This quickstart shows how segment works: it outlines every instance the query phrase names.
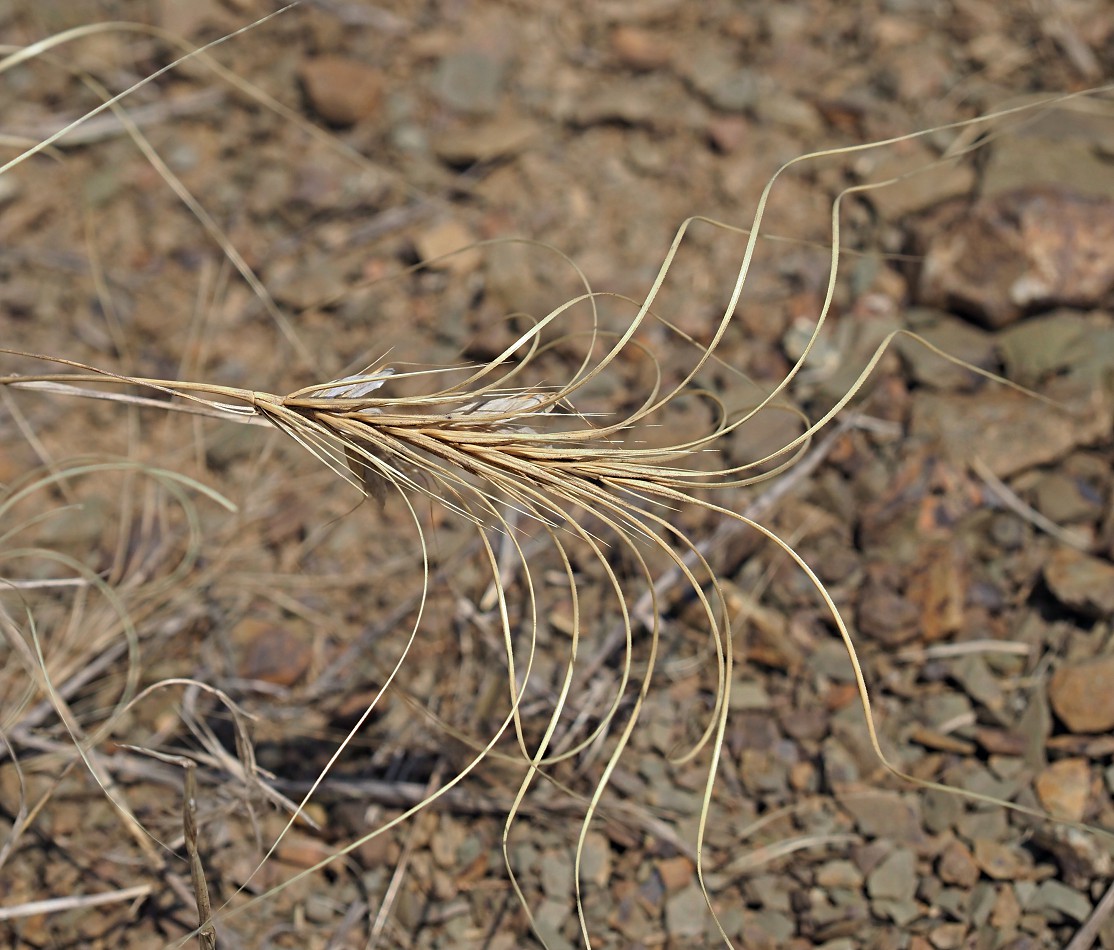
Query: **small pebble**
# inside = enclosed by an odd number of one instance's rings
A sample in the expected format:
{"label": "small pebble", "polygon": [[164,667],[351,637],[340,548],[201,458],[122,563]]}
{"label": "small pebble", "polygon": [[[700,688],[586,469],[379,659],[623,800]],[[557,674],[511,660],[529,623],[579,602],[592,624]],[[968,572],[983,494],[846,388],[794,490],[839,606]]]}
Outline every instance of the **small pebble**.
{"label": "small pebble", "polygon": [[1086,895],[1054,879],[1049,879],[1040,884],[1030,906],[1030,910],[1051,910],[1077,922],[1084,922],[1091,914],[1092,904]]}
{"label": "small pebble", "polygon": [[635,26],[623,25],[615,28],[610,35],[610,45],[615,58],[624,66],[637,71],[648,71],[660,68],[668,64],[672,57],[672,48],[663,38],[652,32]]}
{"label": "small pebble", "polygon": [[1053,710],[1070,731],[1076,733],[1102,733],[1114,728],[1114,656],[1106,656],[1059,668],[1050,679],[1048,687],[1049,700]]}
{"label": "small pebble", "polygon": [[938,860],[937,870],[940,877],[944,882],[970,888],[977,882],[980,876],[980,870],[971,852],[965,845],[958,841],[951,841],[941,854]]}
{"label": "small pebble", "polygon": [[464,51],[446,55],[439,63],[434,79],[434,91],[444,105],[456,111],[471,114],[488,114],[494,111],[498,104],[503,82],[505,66],[502,61],[479,51]]}
{"label": "small pebble", "polygon": [[916,866],[916,859],[912,851],[905,849],[897,849],[882,861],[870,874],[867,879],[867,890],[872,900],[880,900],[900,902],[911,900],[915,892],[917,883]]}
{"label": "small pebble", "polygon": [[1044,577],[1051,591],[1061,603],[1089,617],[1104,618],[1114,616],[1114,563],[1067,548],[1061,548],[1055,552],[1044,570]]}
{"label": "small pebble", "polygon": [[979,867],[990,877],[997,880],[1012,880],[1027,873],[1029,869],[1028,862],[1023,861],[1015,849],[1007,845],[985,838],[975,840],[974,857]]}
{"label": "small pebble", "polygon": [[382,100],[383,80],[379,71],[358,61],[338,56],[324,56],[309,60],[302,65],[301,76],[311,107],[325,122],[340,126],[350,126],[373,114]]}
{"label": "small pebble", "polygon": [[1077,822],[1083,819],[1090,793],[1090,767],[1088,761],[1082,758],[1069,758],[1053,763],[1038,774],[1035,780],[1035,790],[1042,805],[1056,818]]}
{"label": "small pebble", "polygon": [[[458,274],[468,273],[478,267],[481,262],[479,250],[470,247],[475,241],[475,237],[464,223],[456,219],[448,219],[424,229],[413,241],[419,258],[435,269],[451,271]],[[450,253],[452,257],[442,257]]]}
{"label": "small pebble", "polygon": [[695,938],[703,934],[707,915],[707,904],[703,892],[694,882],[667,899],[665,906],[665,915],[667,930],[674,939]]}
{"label": "small pebble", "polygon": [[820,866],[816,873],[816,884],[826,889],[835,888],[841,888],[860,889],[863,883],[863,876],[861,872],[852,862],[845,860],[834,860]]}

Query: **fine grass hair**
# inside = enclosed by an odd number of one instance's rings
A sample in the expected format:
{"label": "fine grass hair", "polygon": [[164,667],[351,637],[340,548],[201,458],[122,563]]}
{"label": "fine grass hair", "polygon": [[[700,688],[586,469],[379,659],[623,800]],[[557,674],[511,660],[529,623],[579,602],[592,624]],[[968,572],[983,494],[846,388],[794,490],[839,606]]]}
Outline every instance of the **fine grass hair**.
{"label": "fine grass hair", "polygon": [[[681,223],[645,295],[636,300],[594,290],[587,276],[555,248],[524,242],[568,266],[581,291],[539,317],[520,317],[493,356],[430,366],[373,351],[363,365],[326,367],[199,198],[193,197],[128,114],[128,95],[187,61],[294,123],[360,166],[368,161],[218,64],[208,53],[237,32],[196,50],[153,28],[108,23],[62,34],[0,59],[0,74],[40,56],[64,66],[64,46],[98,31],[140,32],[185,51],[165,68],[115,96],[83,77],[105,103],[1,165],[0,176],[54,147],[101,113],[112,112],[164,182],[190,210],[273,320],[302,371],[319,373],[315,381],[283,393],[198,379],[147,376],[140,365],[121,373],[58,355],[0,348],[18,370],[0,375],[0,392],[13,419],[21,418],[18,399],[100,399],[124,419],[190,415],[207,427],[241,425],[277,429],[349,488],[356,504],[339,518],[371,533],[384,512],[406,513],[417,557],[416,593],[402,617],[407,627],[396,652],[375,658],[383,673],[309,787],[287,793],[256,759],[251,715],[227,692],[196,677],[166,677],[141,688],[140,628],[173,611],[199,576],[224,566],[206,562],[208,512],[236,512],[239,504],[196,478],[146,461],[112,459],[54,462],[0,496],[2,624],[9,651],[29,683],[18,697],[7,682],[2,734],[13,763],[36,725],[52,712],[65,725],[72,747],[50,749],[72,768],[86,768],[158,872],[168,874],[167,829],[153,833],[131,809],[98,751],[129,727],[158,693],[176,691],[198,746],[192,757],[129,744],[128,752],[184,774],[183,837],[198,914],[197,936],[211,946],[224,925],[456,794],[482,765],[492,764],[518,782],[505,804],[501,847],[508,880],[540,940],[546,940],[514,867],[514,827],[539,786],[551,786],[543,800],[577,813],[572,884],[582,943],[592,946],[583,869],[588,838],[615,805],[607,798],[668,655],[667,617],[682,588],[702,631],[711,702],[671,764],[703,769],[692,838],[670,842],[690,856],[719,938],[732,947],[712,894],[730,866],[707,867],[706,850],[736,686],[738,627],[709,545],[687,527],[694,511],[709,522],[758,533],[806,578],[847,651],[872,750],[895,780],[1048,819],[1039,809],[926,780],[905,772],[886,755],[876,725],[868,680],[847,623],[827,586],[791,542],[762,521],[762,499],[818,464],[831,449],[828,432],[880,426],[869,414],[868,382],[901,337],[989,380],[1052,406],[1046,397],[958,359],[906,329],[886,333],[830,407],[811,419],[793,400],[794,385],[814,362],[840,277],[842,213],[853,195],[903,185],[900,178],[847,187],[831,206],[828,274],[819,314],[796,360],[775,386],[753,383],[719,353],[735,324],[773,191],[792,169],[954,133],[958,144],[940,162],[954,161],[1064,96],[877,142],[809,153],[784,164],[767,182],[748,229],[697,216]],[[389,702],[405,703],[422,724],[456,749],[422,796],[302,870],[278,881],[263,873],[287,836],[313,822],[318,792]],[[433,606],[443,586],[470,590],[471,623],[502,650],[499,699],[491,701],[490,729],[481,737],[420,701],[403,681],[423,638],[440,636]],[[235,777],[247,809],[282,808],[288,817],[241,883],[253,896],[211,901],[201,863],[198,803],[209,790],[197,772],[208,768]],[[708,338],[697,341],[659,306],[675,260],[695,228],[746,239],[730,295]],[[102,475],[119,486],[121,507],[144,531],[119,530],[118,549],[102,568],[22,538],[50,522],[52,500]],[[126,658],[123,685],[110,703],[83,716],[70,705],[82,659],[116,641]],[[66,624],[88,640],[79,647],[45,636],[35,591],[81,589]],[[437,555],[440,518],[472,531],[469,553],[481,576],[457,585]],[[774,448],[739,463],[726,463],[721,446],[756,421],[772,418],[785,434]],[[604,383],[636,363],[647,368],[645,386],[617,409],[606,404]],[[713,371],[731,377],[750,394],[744,410],[729,408],[708,381]],[[680,404],[702,406],[703,428],[675,436],[667,412]],[[202,700],[221,707],[232,728],[233,755],[206,723]],[[32,822],[38,804],[23,801],[2,861]],[[555,647],[546,629],[559,607],[565,620],[558,664],[542,660]],[[607,664],[617,671],[608,694],[601,696],[592,679]],[[830,841],[804,836],[761,860]],[[689,355],[684,371],[666,372],[664,353]],[[604,307],[627,313],[621,326],[600,316]],[[152,545],[147,557],[136,556],[136,536]],[[1105,102],[1110,87],[1078,94]],[[742,507],[742,489],[754,489],[758,500]],[[371,941],[384,933],[386,921],[375,919]],[[283,9],[247,27],[259,30]],[[443,263],[440,257],[398,275]]]}

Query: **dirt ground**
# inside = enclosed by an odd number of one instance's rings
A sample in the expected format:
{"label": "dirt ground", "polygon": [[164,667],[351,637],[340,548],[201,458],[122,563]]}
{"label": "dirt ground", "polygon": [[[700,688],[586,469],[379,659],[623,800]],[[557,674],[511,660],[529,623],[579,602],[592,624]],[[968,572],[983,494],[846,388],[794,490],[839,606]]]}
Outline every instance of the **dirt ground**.
{"label": "dirt ground", "polygon": [[[454,494],[412,490],[367,500],[294,440],[267,428],[167,412],[167,391],[81,383],[155,400],[151,407],[0,385],[0,934],[12,948],[200,946],[195,857],[224,947],[573,948],[721,946],[753,948],[1114,948],[1111,835],[1114,831],[1114,444],[1114,121],[1103,93],[1039,107],[1046,95],[1100,87],[1114,57],[1114,8],[1100,0],[867,0],[564,2],[307,0],[157,77],[122,101],[132,127],[105,110],[0,176],[0,346],[145,378],[189,380],[279,395],[379,366],[395,370],[374,395],[411,396],[440,384],[432,369],[483,366],[567,302],[593,291],[545,325],[519,384],[547,392],[621,337],[650,291],[680,226],[692,219],[646,321],[613,362],[531,430],[583,419],[599,429],[683,382],[708,346],[715,354],[667,405],[605,443],[633,474],[642,451],[694,438],[752,409],[789,374],[828,303],[826,323],[779,403],[675,462],[694,472],[775,465],[765,459],[837,405],[893,330],[910,329],[965,365],[897,336],[851,402],[772,479],[691,493],[754,518],[798,552],[813,578],[779,545],[702,503],[645,502],[653,524],[628,547],[606,510],[567,509],[552,533],[503,505],[512,530],[477,529]],[[56,39],[0,66],[0,158],[5,162],[198,45],[229,35],[277,8],[256,0],[16,0],[0,6],[4,53]],[[889,773],[874,751],[852,665],[820,584],[855,640]],[[734,665],[721,667],[704,602],[721,592],[731,626]],[[0,377],[69,370],[22,355],[0,355]],[[686,583],[665,548],[684,553],[683,532],[709,561]],[[830,286],[833,202],[850,187],[893,181],[840,199],[838,280]],[[758,207],[764,212],[739,304],[725,321]],[[722,741],[710,734],[722,675],[732,697]],[[762,197],[779,165],[820,148],[838,151],[790,167]],[[521,742],[510,722],[512,678],[521,687]],[[545,740],[548,759],[531,774],[522,754]],[[974,127],[948,124],[1015,107],[1020,110]],[[873,150],[839,150],[937,127]]]}

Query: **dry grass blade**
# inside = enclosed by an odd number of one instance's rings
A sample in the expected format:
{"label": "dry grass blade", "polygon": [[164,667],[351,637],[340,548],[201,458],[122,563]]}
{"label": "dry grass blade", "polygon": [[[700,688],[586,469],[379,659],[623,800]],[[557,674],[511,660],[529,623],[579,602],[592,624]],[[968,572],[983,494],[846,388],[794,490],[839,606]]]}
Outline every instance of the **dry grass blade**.
{"label": "dry grass blade", "polygon": [[36,901],[10,907],[0,908],[0,921],[4,921],[44,914],[51,914],[98,906],[118,902],[137,902],[149,895],[152,889],[150,885],[142,885],[99,894],[80,895]]}
{"label": "dry grass blade", "polygon": [[1088,918],[1083,924],[1064,950],[1090,950],[1094,945],[1104,927],[1109,921],[1114,912],[1114,883],[1104,893]]}
{"label": "dry grass blade", "polygon": [[209,950],[215,950],[217,945],[216,934],[212,921],[212,914],[204,866],[201,860],[198,845],[196,785],[195,763],[184,761],[185,783],[183,805],[183,822],[185,843],[189,859],[191,878],[196,898],[199,922],[199,938],[201,946]]}

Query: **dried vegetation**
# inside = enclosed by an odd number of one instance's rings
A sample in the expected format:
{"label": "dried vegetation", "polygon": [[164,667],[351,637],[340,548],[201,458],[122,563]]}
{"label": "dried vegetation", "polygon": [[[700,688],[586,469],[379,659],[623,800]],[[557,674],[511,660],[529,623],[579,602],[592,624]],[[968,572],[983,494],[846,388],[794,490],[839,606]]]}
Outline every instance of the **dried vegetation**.
{"label": "dried vegetation", "polygon": [[[894,632],[899,603],[878,564],[854,602],[858,623],[886,648],[870,660],[887,679],[880,713],[845,616],[848,591],[831,545],[819,560],[797,548],[833,516],[811,501],[795,529],[774,524],[774,506],[832,460],[850,474],[869,451],[885,457],[907,432],[874,379],[901,354],[921,373],[958,374],[966,390],[1012,397],[1070,428],[1082,411],[1106,420],[1077,443],[1109,445],[1109,397],[1004,380],[985,364],[883,320],[850,341],[827,328],[844,261],[881,260],[843,249],[844,207],[876,189],[902,189],[905,173],[836,189],[812,319],[782,341],[790,358],[774,379],[751,378],[735,360],[741,301],[758,254],[816,253],[807,242],[761,241],[768,201],[802,167],[820,176],[861,156],[948,138],[942,169],[1048,106],[1034,103],[883,142],[813,153],[790,161],[765,185],[748,231],[697,216],[681,225],[658,272],[636,298],[608,290],[543,241],[498,241],[442,248],[431,231],[421,262],[342,287],[300,289],[302,308],[275,302],[253,268],[259,259],[152,146],[130,101],[146,78],[15,157],[1,171],[34,175],[51,154],[112,115],[163,184],[184,203],[223,257],[200,268],[197,313],[176,339],[179,364],[142,377],[152,326],[133,337],[115,313],[104,264],[91,249],[89,272],[105,318],[80,344],[114,359],[26,353],[9,334],[0,389],[6,418],[42,467],[6,476],[0,509],[5,665],[0,687],[5,832],[3,917],[16,941],[201,940],[203,945],[318,940],[333,946],[514,945],[528,932],[550,947],[644,939],[759,945],[780,899],[761,885],[764,867],[790,867],[797,853],[826,857],[815,884],[836,894],[867,884],[874,914],[891,907],[888,935],[916,922],[903,909],[929,897],[886,890],[917,859],[960,881],[964,854],[990,879],[1024,878],[1023,859],[988,831],[973,831],[975,857],[958,836],[927,846],[919,824],[881,831],[871,802],[905,815],[913,786],[941,813],[979,803],[969,814],[1038,828],[1056,796],[1017,794],[1002,763],[997,784],[963,780],[973,721],[934,723],[901,738],[932,753],[912,758],[874,719],[898,717],[903,665],[990,656],[1016,681],[1038,676],[1041,661],[1025,638],[964,635],[970,603],[946,579],[962,569],[940,528],[968,512],[921,506],[933,552],[925,585],[944,597],[916,622],[931,628],[923,643]],[[488,320],[455,357],[419,314],[389,342],[328,329],[328,321],[427,279],[442,304],[458,307],[474,254],[542,257],[574,288],[557,308]],[[779,693],[779,715],[816,756],[750,738],[775,687],[747,675],[739,654],[788,681],[834,644],[851,658],[842,675],[823,667],[829,713],[860,705],[839,749]],[[150,76],[191,69],[298,131],[331,162],[339,157],[387,192],[400,186],[346,145],[215,62],[215,47],[174,60]],[[289,377],[302,384],[283,395],[258,389],[229,303],[247,285]],[[679,305],[703,247],[737,248],[737,279],[715,318],[697,326]],[[0,60],[5,76],[38,58],[108,94],[66,50],[131,27],[106,25],[59,35]],[[834,940],[864,924],[863,909],[849,899],[826,919],[783,939]],[[976,664],[953,674],[1005,722],[998,680]],[[1102,847],[1043,832],[1046,851],[1098,871]],[[992,463],[985,480],[1025,517],[1017,523],[1061,530],[1014,495]],[[1060,823],[1105,838],[1074,805]],[[135,28],[135,41],[167,47],[167,34]],[[762,604],[769,586],[792,610]],[[1067,531],[1058,540],[1088,548],[1088,538]],[[788,779],[765,789],[763,768]]]}

